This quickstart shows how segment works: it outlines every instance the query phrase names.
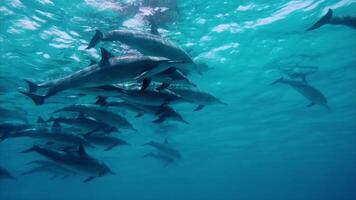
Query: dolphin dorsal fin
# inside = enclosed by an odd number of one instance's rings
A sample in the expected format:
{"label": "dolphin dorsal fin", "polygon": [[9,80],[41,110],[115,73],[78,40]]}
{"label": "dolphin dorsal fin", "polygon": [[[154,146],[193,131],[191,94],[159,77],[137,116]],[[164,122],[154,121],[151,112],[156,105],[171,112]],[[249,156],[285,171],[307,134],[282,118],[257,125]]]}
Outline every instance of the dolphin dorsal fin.
{"label": "dolphin dorsal fin", "polygon": [[168,144],[168,139],[166,138],[165,137],[164,144]]}
{"label": "dolphin dorsal fin", "polygon": [[104,65],[108,64],[110,58],[115,56],[113,55],[105,49],[104,48],[100,48],[101,52],[101,59],[99,63],[101,66],[106,66]]}
{"label": "dolphin dorsal fin", "polygon": [[78,150],[78,154],[81,155],[86,155],[86,152],[83,144],[79,144]]}
{"label": "dolphin dorsal fin", "polygon": [[97,62],[96,61],[91,59],[90,62],[91,63],[87,66],[95,65],[93,64],[97,64]]}

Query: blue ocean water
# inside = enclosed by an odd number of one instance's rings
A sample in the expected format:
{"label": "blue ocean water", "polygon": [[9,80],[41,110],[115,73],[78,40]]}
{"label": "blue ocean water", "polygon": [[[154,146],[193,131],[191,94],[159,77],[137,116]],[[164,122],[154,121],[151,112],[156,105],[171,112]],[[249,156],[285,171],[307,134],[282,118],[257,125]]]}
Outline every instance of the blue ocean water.
{"label": "blue ocean water", "polygon": [[[210,105],[194,113],[194,105],[188,104],[174,106],[190,124],[168,122],[161,125],[153,124],[151,115],[136,119],[131,112],[123,113],[139,132],[124,132],[119,135],[133,145],[128,147],[119,147],[107,152],[99,148],[87,150],[90,154],[109,165],[116,174],[96,179],[88,183],[81,183],[87,177],[81,176],[51,180],[48,174],[22,176],[21,173],[29,169],[28,162],[40,157],[34,153],[24,154],[17,153],[37,142],[27,138],[7,140],[0,143],[0,164],[17,177],[17,181],[0,180],[0,200],[51,200],[74,199],[79,200],[102,199],[131,199],[152,200],[165,199],[212,200],[229,199],[300,200],[352,200],[356,199],[356,44],[355,29],[344,26],[327,25],[310,32],[304,31],[331,8],[336,16],[355,16],[356,0],[329,0],[231,1],[176,0],[177,16],[159,28],[159,33],[187,51],[195,60],[205,62],[211,69],[201,75],[188,76],[201,89],[221,99],[226,105]],[[38,116],[48,119],[54,110],[71,103],[90,103],[88,98],[77,99],[53,97],[45,105],[35,106],[32,101],[19,93],[27,87],[23,79],[29,79],[38,82],[60,77],[87,66],[90,59],[100,60],[99,47],[85,50],[96,29],[107,31],[118,29],[150,31],[139,12],[130,15],[123,12],[122,6],[128,2],[109,0],[3,0],[0,4],[0,82],[1,108],[19,109],[25,112],[29,122],[34,123]],[[300,66],[316,66],[319,70],[307,77],[309,84],[318,89],[327,97],[330,110],[320,106],[306,107],[310,102],[294,89],[284,84],[269,85],[281,76],[280,67]],[[158,161],[142,157],[151,149],[141,145],[151,140],[162,141],[166,138],[183,156],[183,160],[167,167]],[[107,42],[100,44],[115,55],[133,54],[128,46]]]}

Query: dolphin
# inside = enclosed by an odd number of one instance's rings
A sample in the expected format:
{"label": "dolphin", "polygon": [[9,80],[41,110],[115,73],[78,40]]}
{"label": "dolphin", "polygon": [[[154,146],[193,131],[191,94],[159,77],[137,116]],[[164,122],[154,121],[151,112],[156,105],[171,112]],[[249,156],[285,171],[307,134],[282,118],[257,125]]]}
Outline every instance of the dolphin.
{"label": "dolphin", "polygon": [[121,128],[123,128],[137,131],[127,119],[120,115],[97,107],[98,106],[86,105],[81,105],[77,104],[75,105],[71,105],[57,110],[53,113],[64,112],[76,112],[84,115],[85,116],[91,117],[100,122],[109,124],[114,127]]}
{"label": "dolphin", "polygon": [[341,17],[333,16],[333,11],[332,9],[328,9],[328,12],[315,23],[305,31],[311,31],[317,29],[326,24],[337,25],[343,25],[347,26],[351,28],[356,28],[356,16],[343,16]]}
{"label": "dolphin", "polygon": [[192,58],[181,48],[174,44],[170,41],[158,35],[153,34],[144,32],[137,31],[123,30],[115,30],[108,32],[104,34],[100,30],[96,30],[95,34],[91,40],[87,48],[88,49],[95,47],[99,42],[104,41],[118,41],[124,43],[133,48],[136,49],[145,55],[163,57],[173,60],[179,60],[184,61],[185,65],[174,66],[185,74],[188,74],[189,72],[201,73],[198,69],[197,64],[195,64]]}
{"label": "dolphin", "polygon": [[137,115],[135,116],[140,117],[145,114],[145,110],[140,108],[134,104],[125,101],[119,100],[121,101],[114,101],[108,102],[106,97],[98,96],[97,101],[94,103],[104,107],[113,107],[118,108],[124,110],[128,110],[137,114]]}
{"label": "dolphin", "polygon": [[181,115],[172,108],[167,106],[163,106],[157,110],[155,114],[156,114],[158,118],[155,120],[151,122],[156,123],[161,123],[167,120],[169,120],[181,122],[187,124],[191,124],[185,120]]}
{"label": "dolphin", "polygon": [[294,79],[299,79],[303,81],[303,82],[307,82],[306,77],[317,72],[318,68],[319,67],[313,66],[308,66],[296,65],[298,66],[290,67],[279,67],[279,70],[284,74],[288,76],[289,78]]}
{"label": "dolphin", "polygon": [[208,93],[202,91],[196,88],[181,86],[183,85],[172,85],[168,87],[168,91],[169,90],[185,99],[186,99],[190,102],[198,105],[198,107],[194,110],[197,111],[202,109],[207,105],[217,104],[228,105],[219,99]]}
{"label": "dolphin", "polygon": [[9,135],[16,133],[23,130],[33,128],[33,126],[28,124],[24,124],[10,123],[1,123],[0,126],[0,141],[4,140]]}
{"label": "dolphin", "polygon": [[105,146],[106,147],[104,150],[104,151],[108,151],[115,147],[119,146],[120,145],[126,145],[130,146],[130,144],[123,140],[119,138],[108,135],[98,134],[85,134],[87,135],[83,135],[89,142],[94,144],[97,145]]}
{"label": "dolphin", "polygon": [[182,123],[189,124],[182,116],[173,109],[167,105],[155,106],[146,105],[131,103],[123,101],[115,102],[108,102],[107,103],[106,98],[99,97],[101,98],[95,103],[101,104],[102,106],[113,107],[118,107],[125,108],[135,113],[136,113],[136,118],[143,116],[144,114],[148,114],[153,115],[159,117],[152,122],[156,123],[161,123],[167,120],[177,121]]}
{"label": "dolphin", "polygon": [[3,122],[19,122],[26,123],[27,125],[28,121],[26,115],[27,115],[26,113],[18,110],[14,110],[10,109],[0,108],[0,120]]}
{"label": "dolphin", "polygon": [[159,151],[168,155],[177,160],[181,160],[182,158],[179,152],[173,148],[168,144],[168,140],[166,138],[164,142],[165,143],[159,143],[154,141],[150,141],[150,142],[144,144],[144,145],[148,145],[153,147]]}
{"label": "dolphin", "polygon": [[100,96],[118,97],[128,102],[136,104],[152,106],[157,106],[166,105],[171,103],[188,102],[187,100],[170,91],[166,90],[159,90],[148,88],[142,92],[138,84],[131,84],[127,86],[119,84],[115,84],[111,85],[89,88],[87,90],[97,94]]}
{"label": "dolphin", "polygon": [[78,117],[74,118],[70,118],[56,117],[58,118],[52,117],[46,121],[49,121],[47,122],[53,121],[53,125],[59,124],[57,125],[59,125],[63,123],[69,125],[80,128],[80,129],[89,130],[101,130],[108,133],[115,131],[117,131],[119,130],[115,127],[103,122],[100,122],[92,118],[83,116],[81,113]]}
{"label": "dolphin", "polygon": [[5,179],[18,180],[13,176],[12,176],[10,172],[6,169],[2,167],[0,167],[0,179]]}
{"label": "dolphin", "polygon": [[307,107],[311,107],[317,104],[321,106],[325,107],[328,109],[330,109],[327,99],[319,90],[304,82],[288,79],[281,77],[281,78],[273,82],[272,85],[273,85],[277,83],[282,83],[290,86],[300,93],[301,94],[310,101],[310,104],[307,105]]}
{"label": "dolphin", "polygon": [[165,163],[165,166],[169,166],[167,165],[174,163],[175,159],[172,157],[164,153],[160,152],[154,153],[155,152],[150,152],[146,154],[145,153],[144,157],[150,157],[161,161]]}
{"label": "dolphin", "polygon": [[74,145],[83,144],[87,145],[91,147],[95,147],[83,137],[79,135],[71,133],[53,132],[44,132],[40,131],[40,132],[35,129],[26,129],[28,130],[21,131],[14,134],[12,134],[6,137],[7,138],[12,138],[27,137],[39,139],[48,142],[53,142],[68,145]]}
{"label": "dolphin", "polygon": [[47,173],[54,174],[54,177],[61,176],[63,177],[61,178],[66,178],[69,176],[73,176],[77,174],[76,172],[65,167],[64,167],[61,165],[52,161],[44,160],[35,160],[28,163],[29,164],[35,164],[38,166],[36,167],[35,167],[22,173],[22,175],[26,175],[36,173]]}
{"label": "dolphin", "polygon": [[84,144],[80,144],[77,152],[64,152],[45,148],[35,145],[28,149],[21,152],[22,153],[35,152],[45,157],[50,160],[72,169],[81,173],[89,174],[89,177],[82,182],[88,182],[92,180],[97,177],[102,177],[108,174],[114,174],[109,167],[105,164],[94,158],[88,154],[87,154],[83,145]]}
{"label": "dolphin", "polygon": [[[138,80],[142,80],[146,84],[150,84],[147,78],[169,69],[173,65],[180,65],[180,63],[176,61],[172,61],[166,58],[147,56],[129,56],[115,57],[102,47],[101,52],[102,58],[100,62],[89,66],[64,77],[52,81],[53,83],[47,88],[47,92],[43,95],[28,92],[22,91],[19,92],[31,98],[36,105],[42,105],[46,99],[60,92],[65,90],[99,86]],[[33,83],[31,86],[35,85],[37,84]]]}

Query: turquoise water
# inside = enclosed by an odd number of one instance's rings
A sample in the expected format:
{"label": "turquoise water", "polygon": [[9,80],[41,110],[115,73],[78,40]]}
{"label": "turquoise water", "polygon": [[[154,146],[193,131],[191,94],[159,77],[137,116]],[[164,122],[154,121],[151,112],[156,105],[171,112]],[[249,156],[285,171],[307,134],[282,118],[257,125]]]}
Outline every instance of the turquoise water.
{"label": "turquoise water", "polygon": [[[5,140],[0,145],[0,165],[7,168],[18,180],[0,180],[0,200],[115,199],[186,199],[190,200],[207,199],[263,199],[356,200],[356,58],[355,54],[356,44],[355,29],[343,26],[326,25],[311,32],[304,31],[331,7],[336,15],[355,15],[356,0],[333,0],[227,1],[178,0],[177,4],[179,11],[179,17],[158,30],[163,36],[170,39],[187,51],[196,61],[203,61],[212,68],[201,76],[193,75],[189,77],[200,89],[216,96],[228,105],[211,105],[198,112],[193,112],[194,106],[190,104],[174,106],[191,125],[170,122],[160,125],[151,123],[152,117],[135,118],[129,111],[125,116],[139,132],[122,132],[120,136],[131,143],[132,147],[119,147],[104,153],[101,148],[89,150],[90,154],[107,163],[116,174],[103,177],[88,183],[82,183],[84,176],[50,180],[47,174],[21,176],[29,167],[26,163],[40,157],[35,154],[18,154],[35,142],[30,139]],[[117,1],[101,0],[69,1],[65,0],[3,0],[0,4],[0,69],[1,83],[0,88],[2,108],[17,108],[25,111],[30,122],[35,122],[38,116],[49,118],[54,110],[71,103],[90,103],[87,98],[76,99],[53,97],[44,106],[38,106],[17,91],[26,89],[24,78],[38,82],[60,77],[87,66],[90,59],[100,60],[99,47],[89,50],[85,49],[96,29],[107,31],[122,28],[149,31],[140,17],[124,16],[120,11],[120,5]],[[282,84],[269,85],[281,76],[279,67],[296,65],[317,66],[319,71],[307,77],[309,84],[319,89],[328,99],[330,110],[320,106],[306,107],[310,102],[290,87]],[[166,138],[182,154],[183,160],[166,168],[160,162],[142,157],[150,149],[141,145],[150,140],[162,141]],[[124,55],[133,51],[114,43],[100,44],[116,55]]]}

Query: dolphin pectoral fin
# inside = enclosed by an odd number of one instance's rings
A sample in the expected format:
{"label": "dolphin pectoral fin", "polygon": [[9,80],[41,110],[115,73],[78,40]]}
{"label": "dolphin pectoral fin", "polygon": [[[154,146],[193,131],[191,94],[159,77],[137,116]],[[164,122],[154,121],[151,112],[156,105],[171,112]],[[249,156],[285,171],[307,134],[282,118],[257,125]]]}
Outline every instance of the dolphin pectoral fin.
{"label": "dolphin pectoral fin", "polygon": [[94,176],[89,176],[88,178],[83,181],[83,183],[86,183],[91,181],[95,178],[97,177]]}
{"label": "dolphin pectoral fin", "polygon": [[301,77],[302,81],[307,84],[308,83],[306,79],[306,75],[304,73]]}
{"label": "dolphin pectoral fin", "polygon": [[165,119],[164,117],[158,117],[157,119],[152,121],[154,123],[162,123],[166,120]]}
{"label": "dolphin pectoral fin", "polygon": [[101,59],[99,63],[100,66],[105,66],[109,63],[109,59],[112,57],[114,57],[114,55],[113,55],[105,49],[104,48],[100,48],[101,52]]}
{"label": "dolphin pectoral fin", "polygon": [[327,13],[322,17],[314,24],[309,28],[305,31],[311,31],[316,29],[324,25],[329,23],[333,15],[333,10],[331,9],[329,9]]}
{"label": "dolphin pectoral fin", "polygon": [[307,105],[307,107],[311,107],[315,105],[315,103],[311,102],[311,103]]}
{"label": "dolphin pectoral fin", "polygon": [[166,70],[160,73],[161,74],[168,75],[173,73],[178,70],[174,67],[171,67]]}
{"label": "dolphin pectoral fin", "polygon": [[23,80],[27,83],[28,87],[28,92],[31,93],[36,92],[38,90],[39,86],[31,81],[27,79],[25,79]]}
{"label": "dolphin pectoral fin", "polygon": [[95,103],[93,103],[101,106],[105,106],[107,103],[106,99],[107,101],[107,97],[99,96],[97,96],[97,99]]}
{"label": "dolphin pectoral fin", "polygon": [[44,104],[44,99],[45,101],[46,96],[43,96],[27,92],[21,91],[19,92],[22,94],[23,94],[28,97],[31,98],[32,101],[38,106]]}
{"label": "dolphin pectoral fin", "polygon": [[203,105],[198,105],[194,110],[194,111],[198,111],[203,109],[205,106]]}
{"label": "dolphin pectoral fin", "polygon": [[95,34],[92,38],[87,48],[85,49],[89,49],[95,47],[103,38],[103,33],[100,31],[98,30],[97,29]]}
{"label": "dolphin pectoral fin", "polygon": [[39,146],[35,145],[34,146],[28,149],[21,152],[18,153],[26,153],[35,151],[38,147]]}
{"label": "dolphin pectoral fin", "polygon": [[170,84],[168,83],[162,83],[159,87],[155,88],[158,90],[163,90],[169,87]]}
{"label": "dolphin pectoral fin", "polygon": [[104,149],[104,151],[108,151],[112,149],[117,146],[119,145],[117,144],[113,144],[115,145],[112,145]]}
{"label": "dolphin pectoral fin", "polygon": [[140,91],[141,92],[142,92],[147,89],[151,82],[151,79],[149,78],[144,78],[142,84]]}
{"label": "dolphin pectoral fin", "polygon": [[141,113],[138,113],[135,117],[135,118],[139,118],[143,116],[145,114]]}
{"label": "dolphin pectoral fin", "polygon": [[271,83],[270,85],[274,85],[281,82],[282,80],[283,82],[283,77],[280,78]]}

